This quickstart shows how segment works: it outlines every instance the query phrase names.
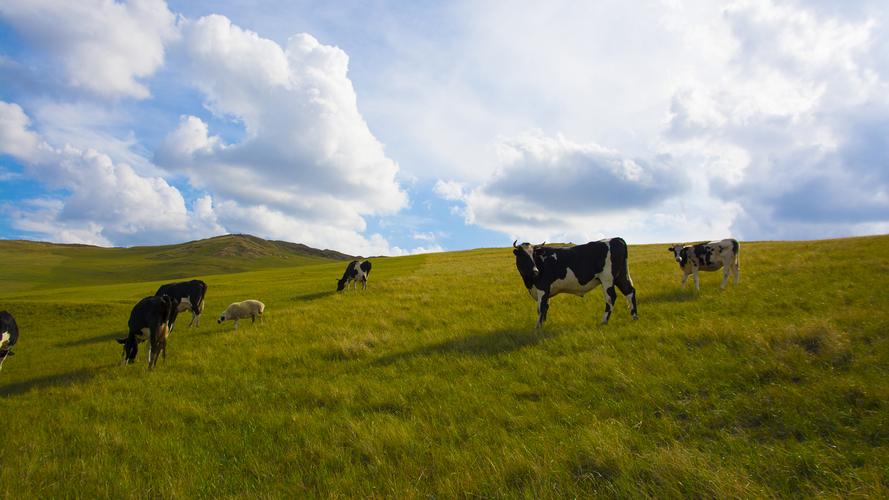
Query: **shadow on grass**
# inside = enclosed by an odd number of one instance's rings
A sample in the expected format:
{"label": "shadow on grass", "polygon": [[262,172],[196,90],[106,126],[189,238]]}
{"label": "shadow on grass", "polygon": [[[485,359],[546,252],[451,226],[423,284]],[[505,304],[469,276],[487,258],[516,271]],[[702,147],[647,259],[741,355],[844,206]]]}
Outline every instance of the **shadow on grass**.
{"label": "shadow on grass", "polygon": [[94,377],[96,373],[92,370],[82,368],[64,373],[49,375],[29,380],[22,381],[6,385],[0,386],[0,397],[8,397],[21,395],[35,389],[62,386],[70,385],[78,383],[82,383]]}
{"label": "shadow on grass", "polygon": [[298,301],[307,302],[316,300],[330,296],[336,293],[333,289],[329,291],[324,291],[290,297],[292,301]]}
{"label": "shadow on grass", "polygon": [[399,360],[422,356],[426,356],[452,353],[477,356],[492,356],[504,353],[516,351],[540,343],[543,339],[552,337],[556,335],[545,329],[541,331],[535,330],[518,330],[509,329],[476,333],[463,337],[451,339],[435,344],[420,347],[416,349],[381,357],[374,364],[385,365],[391,364]]}
{"label": "shadow on grass", "polygon": [[127,336],[127,332],[122,330],[108,333],[97,336],[57,343],[55,347],[62,347],[64,348],[103,343],[112,341],[117,338],[123,338]]}
{"label": "shadow on grass", "polygon": [[678,290],[650,295],[645,295],[639,298],[639,301],[645,303],[678,303],[694,301],[696,298],[696,293],[692,290],[686,290],[676,289]]}

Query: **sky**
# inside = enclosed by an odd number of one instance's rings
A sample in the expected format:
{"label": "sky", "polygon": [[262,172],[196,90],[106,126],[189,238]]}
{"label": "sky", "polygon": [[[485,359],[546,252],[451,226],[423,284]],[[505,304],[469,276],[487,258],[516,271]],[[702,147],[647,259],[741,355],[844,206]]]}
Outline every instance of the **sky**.
{"label": "sky", "polygon": [[481,1],[329,1],[0,0],[0,238],[121,246],[176,243],[228,233],[246,233],[359,255],[394,255],[510,245],[513,240],[582,242],[620,235],[630,243],[681,242],[735,237],[744,240],[815,239],[889,233],[889,4],[882,0],[799,0]]}

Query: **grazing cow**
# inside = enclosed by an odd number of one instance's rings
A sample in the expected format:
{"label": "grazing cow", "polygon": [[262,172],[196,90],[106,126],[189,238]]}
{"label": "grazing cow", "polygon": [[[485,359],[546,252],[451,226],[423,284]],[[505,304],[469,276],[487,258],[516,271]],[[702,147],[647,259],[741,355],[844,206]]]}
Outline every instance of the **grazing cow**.
{"label": "grazing cow", "polygon": [[372,267],[370,262],[365,260],[365,261],[359,263],[358,259],[349,263],[341,279],[337,280],[337,292],[341,291],[352,281],[353,287],[357,286],[357,282],[360,281],[363,283],[363,287],[366,291],[368,277]]}
{"label": "grazing cow", "polygon": [[625,296],[633,318],[638,319],[637,311],[636,294],[628,268],[628,254],[626,242],[621,238],[613,238],[570,247],[557,248],[525,243],[519,245],[513,244],[513,252],[516,258],[516,266],[530,295],[538,304],[538,320],[535,328],[541,328],[547,316],[549,298],[560,293],[569,293],[581,296],[601,284],[605,300],[605,311],[601,324],[607,324],[616,298],[615,285]]}
{"label": "grazing cow", "polygon": [[10,350],[17,342],[19,335],[18,326],[13,316],[8,311],[0,311],[0,368],[8,355],[15,354]]}
{"label": "grazing cow", "polygon": [[173,300],[175,307],[168,324],[169,334],[172,333],[173,327],[179,312],[190,310],[192,317],[189,327],[193,326],[199,326],[199,319],[204,307],[204,300],[207,289],[206,283],[200,280],[191,280],[191,281],[166,284],[161,286],[154,295],[157,296],[167,295]]}
{"label": "grazing cow", "polygon": [[265,305],[257,300],[250,299],[243,301],[230,304],[221,314],[217,321],[218,325],[226,320],[234,320],[234,329],[237,329],[239,319],[251,318],[251,322],[255,324],[255,319],[259,317],[262,323]]}
{"label": "grazing cow", "polygon": [[684,289],[689,273],[693,275],[696,290],[700,290],[698,271],[716,271],[723,267],[723,280],[720,287],[724,289],[729,279],[729,274],[734,274],[734,284],[739,283],[740,263],[740,249],[739,242],[734,239],[724,239],[724,240],[688,245],[675,244],[667,249],[673,254],[683,273],[682,285]]}
{"label": "grazing cow", "polygon": [[129,332],[126,338],[116,339],[118,343],[123,344],[123,364],[128,364],[134,361],[138,351],[138,344],[148,339],[149,343],[148,366],[153,369],[156,363],[158,355],[162,354],[165,360],[165,351],[168,332],[169,319],[175,308],[174,301],[168,295],[144,297],[132,309],[128,324]]}

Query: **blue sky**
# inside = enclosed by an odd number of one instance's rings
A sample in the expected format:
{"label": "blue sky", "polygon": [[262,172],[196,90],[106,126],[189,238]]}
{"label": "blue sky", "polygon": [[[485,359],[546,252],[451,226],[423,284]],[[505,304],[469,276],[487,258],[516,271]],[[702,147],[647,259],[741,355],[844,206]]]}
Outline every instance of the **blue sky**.
{"label": "blue sky", "polygon": [[121,246],[178,242],[237,231],[359,254],[396,254],[507,245],[513,240],[586,241],[619,234],[632,243],[676,242],[733,236],[743,239],[806,239],[889,233],[889,8],[882,1],[687,1],[517,2],[111,1],[0,0],[0,237]]}

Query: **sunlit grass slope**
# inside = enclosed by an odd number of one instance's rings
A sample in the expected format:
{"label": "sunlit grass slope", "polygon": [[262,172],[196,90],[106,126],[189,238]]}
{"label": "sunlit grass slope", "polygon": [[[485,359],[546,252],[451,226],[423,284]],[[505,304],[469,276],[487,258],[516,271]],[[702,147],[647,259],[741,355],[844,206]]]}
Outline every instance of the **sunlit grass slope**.
{"label": "sunlit grass slope", "polygon": [[[0,294],[0,308],[13,311],[22,329],[21,341],[0,374],[0,497],[199,497],[203,496],[494,497],[652,496],[656,497],[889,496],[889,236],[814,242],[742,243],[741,284],[720,292],[718,273],[703,273],[701,293],[679,290],[679,272],[663,245],[630,247],[631,272],[639,293],[640,320],[633,322],[622,304],[605,328],[597,325],[603,309],[601,293],[554,297],[545,330],[534,332],[535,306],[522,286],[508,248],[375,260],[367,292],[332,293],[343,263],[208,276],[207,312],[199,329],[178,325],[169,342],[166,362],[148,373],[143,348],[135,366],[119,367],[120,347],[111,339],[123,334],[131,305],[160,282]],[[256,297],[268,305],[264,325],[217,325],[212,319],[230,301]]]}
{"label": "sunlit grass slope", "polygon": [[8,292],[82,285],[134,282],[155,279],[174,279],[199,274],[229,273],[277,267],[289,267],[327,262],[348,257],[337,252],[317,250],[297,244],[266,240],[248,235],[227,235],[181,244],[149,247],[109,248],[84,245],[66,245],[20,240],[0,240],[0,289]]}

